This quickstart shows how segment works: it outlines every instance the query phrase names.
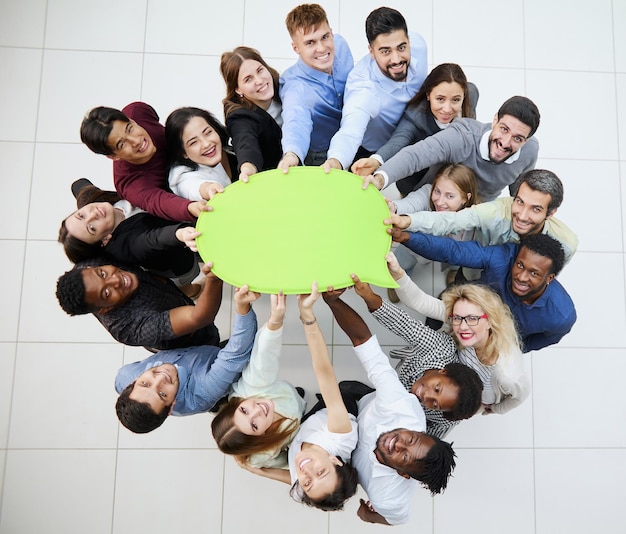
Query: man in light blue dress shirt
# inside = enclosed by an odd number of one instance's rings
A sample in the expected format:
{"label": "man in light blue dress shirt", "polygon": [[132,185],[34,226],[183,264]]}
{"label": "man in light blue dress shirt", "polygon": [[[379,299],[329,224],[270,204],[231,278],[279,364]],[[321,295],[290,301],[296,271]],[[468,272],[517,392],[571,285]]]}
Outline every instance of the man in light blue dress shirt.
{"label": "man in light blue dress shirt", "polygon": [[408,34],[406,21],[399,11],[387,7],[381,7],[371,12],[367,17],[365,27],[370,53],[359,61],[349,75],[346,85],[343,111],[340,128],[331,141],[325,168],[348,169],[355,158],[369,156],[388,141],[395,129],[409,100],[417,93],[427,74],[427,46],[423,38],[417,33]]}
{"label": "man in light blue dress shirt", "polygon": [[334,35],[329,25],[325,11],[317,4],[304,4],[296,7],[287,15],[286,24],[292,40],[292,47],[299,56],[298,61],[280,76],[280,95],[282,103],[283,133],[282,141],[283,157],[277,166],[287,172],[288,168],[302,163],[308,165],[321,165],[326,159],[326,155],[331,139],[340,126],[346,80],[354,65],[354,61],[347,42],[340,35]]}

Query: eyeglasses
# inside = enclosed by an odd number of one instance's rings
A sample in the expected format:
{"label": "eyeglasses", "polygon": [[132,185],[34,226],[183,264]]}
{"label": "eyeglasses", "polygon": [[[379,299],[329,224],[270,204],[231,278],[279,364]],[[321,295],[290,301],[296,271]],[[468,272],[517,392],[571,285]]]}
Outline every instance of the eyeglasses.
{"label": "eyeglasses", "polygon": [[487,318],[487,314],[480,315],[482,316],[474,315],[461,316],[457,315],[448,315],[448,322],[455,326],[459,326],[464,320],[468,326],[475,326],[479,324],[480,319]]}

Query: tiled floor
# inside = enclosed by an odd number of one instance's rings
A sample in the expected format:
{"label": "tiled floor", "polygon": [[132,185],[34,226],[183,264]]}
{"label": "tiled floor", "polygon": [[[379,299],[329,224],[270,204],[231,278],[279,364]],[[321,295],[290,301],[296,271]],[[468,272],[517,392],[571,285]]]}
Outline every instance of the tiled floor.
{"label": "tiled floor", "polygon": [[[0,172],[5,216],[0,219],[0,257],[5,258],[0,281],[0,426],[1,534],[198,533],[296,532],[309,533],[367,532],[382,528],[361,523],[355,515],[358,499],[352,499],[344,513],[326,514],[291,503],[283,485],[249,475],[215,449],[209,430],[209,415],[170,419],[157,433],[139,437],[119,428],[114,412],[113,378],[119,365],[146,356],[144,349],[129,349],[115,343],[92,317],[67,318],[54,299],[55,280],[69,265],[55,239],[59,221],[73,208],[68,186],[78,176],[89,176],[103,186],[111,186],[111,163],[81,146],[77,132],[83,114],[94,105],[122,106],[139,98],[153,104],[163,119],[175,106],[196,105],[220,113],[223,85],[217,69],[220,52],[243,43],[259,48],[268,61],[281,71],[295,60],[282,20],[295,1],[94,0],[0,0]],[[626,3],[622,0],[526,0],[494,3],[477,0],[399,0],[391,4],[405,14],[411,28],[426,37],[431,67],[445,61],[459,62],[481,91],[477,118],[489,122],[501,101],[514,94],[528,94],[542,110],[539,165],[557,172],[566,184],[566,200],[558,215],[580,235],[580,250],[559,278],[576,301],[579,318],[574,330],[557,346],[525,357],[534,392],[525,405],[505,416],[477,417],[451,433],[459,458],[454,479],[445,495],[433,499],[423,490],[414,499],[412,524],[393,529],[399,533],[554,533],[625,532],[626,408],[622,391],[626,371],[625,248],[623,215],[626,198],[619,178],[626,168]],[[347,38],[357,59],[367,52],[362,21],[380,3],[367,0],[325,2],[333,28]],[[315,384],[294,303],[291,298],[283,360],[285,377],[312,390]],[[343,333],[337,332],[322,305],[318,308],[340,378],[363,377]],[[428,269],[418,275],[425,286],[437,291],[442,281]],[[229,332],[231,307],[227,297],[218,319],[222,332]],[[267,299],[256,307],[262,321],[266,318]],[[388,347],[399,341],[381,331],[382,340]]]}

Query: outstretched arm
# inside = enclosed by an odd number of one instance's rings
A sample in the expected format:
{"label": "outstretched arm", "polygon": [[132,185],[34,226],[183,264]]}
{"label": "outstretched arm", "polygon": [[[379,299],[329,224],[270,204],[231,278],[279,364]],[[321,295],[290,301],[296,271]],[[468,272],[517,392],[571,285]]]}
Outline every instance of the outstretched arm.
{"label": "outstretched arm", "polygon": [[176,337],[191,333],[203,327],[213,323],[221,305],[223,281],[211,272],[212,263],[208,262],[203,266],[202,270],[206,277],[205,284],[196,302],[196,305],[181,306],[170,310],[170,319],[172,330]]}
{"label": "outstretched arm", "polygon": [[303,323],[308,345],[311,353],[312,363],[320,391],[328,412],[328,428],[331,433],[349,433],[352,429],[352,425],[341,395],[325,341],[314,314],[312,308],[319,295],[316,282],[313,282],[311,295],[298,295],[298,303],[300,310],[300,317]]}
{"label": "outstretched arm", "polygon": [[[342,329],[348,336],[355,347],[364,343],[373,336],[371,333],[368,326],[359,314],[347,304],[339,298],[346,289],[335,291],[330,286],[324,295],[324,299],[331,310],[337,322]],[[354,281],[359,279],[355,274],[351,275]]]}

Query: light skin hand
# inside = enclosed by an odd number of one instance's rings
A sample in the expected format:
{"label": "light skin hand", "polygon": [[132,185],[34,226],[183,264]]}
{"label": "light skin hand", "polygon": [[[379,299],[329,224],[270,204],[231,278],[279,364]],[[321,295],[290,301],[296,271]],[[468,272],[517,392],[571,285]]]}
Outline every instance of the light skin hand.
{"label": "light skin hand", "polygon": [[191,250],[196,253],[198,250],[196,243],[196,238],[201,235],[201,232],[197,232],[194,227],[185,227],[177,229],[175,234],[177,239],[183,243]]}
{"label": "light skin hand", "polygon": [[[389,200],[389,199],[385,197],[385,201],[387,204],[388,209],[389,207],[389,212],[392,216],[398,213],[398,207],[397,209],[396,204],[393,200]],[[384,224],[388,224],[390,223],[386,223]],[[384,219],[387,220],[389,219]]]}
{"label": "light skin hand", "polygon": [[356,161],[351,167],[352,172],[361,176],[365,176],[373,174],[380,166],[380,163],[374,158],[368,157],[370,158],[362,158]]}
{"label": "light skin hand", "polygon": [[343,170],[343,167],[341,163],[335,158],[328,158],[321,166],[326,174],[330,173],[330,170],[333,169]]}
{"label": "light skin hand", "polygon": [[297,300],[299,308],[301,320],[310,321],[315,320],[315,316],[312,309],[315,302],[316,302],[320,295],[317,282],[315,281],[312,285],[312,289],[310,294],[304,294],[298,295]]}
{"label": "light skin hand", "polygon": [[241,164],[240,169],[239,180],[247,184],[250,176],[256,174],[258,171],[255,165],[249,162],[245,162]]}
{"label": "light skin hand", "polygon": [[248,285],[243,285],[242,287],[235,290],[235,294],[234,298],[236,306],[236,310],[237,314],[241,315],[245,315],[250,311],[251,307],[251,303],[258,299],[261,296],[260,293],[250,291]]}
{"label": "light skin hand", "polygon": [[379,190],[383,189],[384,183],[384,179],[382,175],[378,174],[370,175],[363,176],[363,184],[362,188],[365,189],[371,184],[375,186]]}
{"label": "light skin hand", "polygon": [[396,228],[403,230],[409,227],[411,223],[411,217],[408,215],[398,215],[394,213],[388,218],[383,221],[385,225],[392,225]]}
{"label": "light skin hand", "polygon": [[224,192],[224,187],[220,184],[216,182],[203,182],[200,186],[199,190],[201,197],[205,200],[210,200],[218,194]]}
{"label": "light skin hand", "polygon": [[393,252],[389,252],[385,257],[387,264],[388,269],[393,279],[397,281],[401,278],[406,274],[404,270],[399,264],[399,263]]}
{"label": "light skin hand", "polygon": [[286,307],[286,296],[281,292],[277,294],[270,295],[270,305],[271,307],[270,316],[267,327],[270,330],[278,330],[282,325],[284,319]]}
{"label": "light skin hand", "polygon": [[297,166],[300,162],[298,157],[295,153],[291,152],[287,152],[283,157],[278,164],[277,168],[282,170],[284,175],[288,173],[290,167]]}
{"label": "light skin hand", "polygon": [[205,212],[212,211],[212,207],[208,206],[205,201],[197,201],[191,202],[188,206],[188,210],[193,217],[198,218],[201,212]]}

